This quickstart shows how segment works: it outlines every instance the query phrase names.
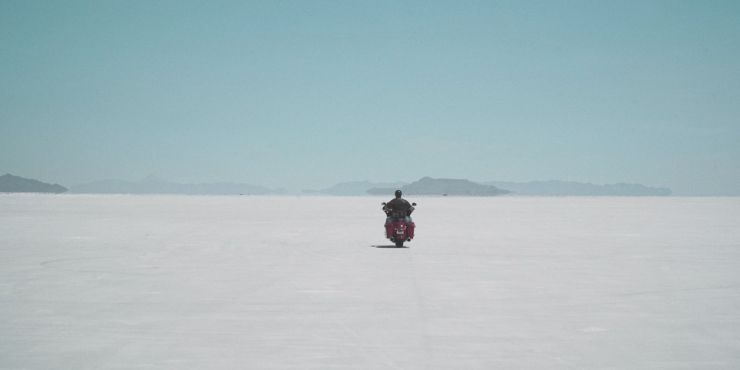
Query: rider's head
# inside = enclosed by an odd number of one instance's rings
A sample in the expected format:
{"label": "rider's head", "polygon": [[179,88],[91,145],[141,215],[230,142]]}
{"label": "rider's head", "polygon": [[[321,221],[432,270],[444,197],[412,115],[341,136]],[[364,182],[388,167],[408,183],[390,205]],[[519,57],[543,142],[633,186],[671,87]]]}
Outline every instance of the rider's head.
{"label": "rider's head", "polygon": [[400,190],[396,190],[395,193],[395,197],[397,198],[401,198],[402,194],[402,191]]}

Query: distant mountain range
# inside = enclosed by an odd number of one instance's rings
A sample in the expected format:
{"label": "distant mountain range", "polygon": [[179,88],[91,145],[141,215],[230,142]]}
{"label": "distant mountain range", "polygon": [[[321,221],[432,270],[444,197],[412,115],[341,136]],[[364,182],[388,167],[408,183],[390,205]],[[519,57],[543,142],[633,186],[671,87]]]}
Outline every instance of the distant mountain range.
{"label": "distant mountain range", "polygon": [[51,184],[32,179],[29,179],[9,174],[0,176],[0,192],[27,193],[65,193],[68,189],[58,184]]}
{"label": "distant mountain range", "polygon": [[413,183],[395,182],[376,182],[364,181],[342,182],[328,188],[319,190],[303,190],[304,194],[332,195],[345,196],[355,196],[374,195],[393,196],[395,190],[400,189],[407,195],[436,195],[467,196],[489,196],[506,194],[508,191],[496,188],[495,186],[479,184],[463,179],[436,179],[429,177],[425,177]]}
{"label": "distant mountain range", "polygon": [[649,187],[644,185],[623,183],[600,185],[596,184],[564,181],[503,182],[499,181],[478,183],[464,179],[440,179],[425,177],[411,184],[399,182],[391,183],[378,183],[367,181],[344,182],[323,190],[311,191],[303,191],[306,194],[343,195],[363,196],[368,194],[391,196],[396,189],[400,189],[407,195],[488,196],[506,195],[504,194],[527,196],[664,196],[671,195],[671,190],[663,187]]}
{"label": "distant mountain range", "polygon": [[367,182],[368,181],[342,183],[320,192],[321,194],[340,195],[392,195],[395,189],[401,189],[405,194],[412,195],[482,196],[511,195],[534,196],[667,196],[672,194],[670,189],[663,187],[651,187],[639,184],[620,183],[602,185],[568,181],[503,182],[499,181],[478,183],[464,179],[437,179],[429,177],[425,177],[417,181],[409,184],[397,183],[386,184]]}
{"label": "distant mountain range", "polygon": [[282,194],[286,191],[282,189],[273,189],[249,184],[224,182],[212,183],[186,184],[171,182],[160,179],[153,176],[149,176],[138,182],[133,182],[121,180],[104,180],[72,186],[70,190],[71,193],[116,194],[181,194],[226,195],[257,195]]}
{"label": "distant mountain range", "polygon": [[[405,195],[426,195],[459,196],[494,196],[508,194],[509,190],[500,189],[495,186],[476,183],[465,179],[437,179],[429,177],[425,177],[415,182],[402,186],[401,189]],[[393,195],[395,188],[376,188],[367,189],[367,193],[373,195]]]}
{"label": "distant mountain range", "polygon": [[670,189],[662,187],[649,187],[644,185],[638,184],[621,183],[600,185],[595,184],[566,181],[559,181],[554,180],[550,181],[512,182],[501,182],[497,181],[484,183],[491,185],[507,189],[511,191],[513,195],[546,196],[667,196],[672,194]]}
{"label": "distant mountain range", "polygon": [[[413,183],[356,181],[339,183],[331,187],[319,190],[304,190],[303,194],[350,196],[377,195],[391,196],[396,189],[401,189],[406,195],[495,196],[505,194],[527,196],[667,196],[672,194],[670,189],[663,187],[651,187],[639,184],[619,183],[602,185],[568,181],[557,181],[505,182],[497,181],[478,183],[463,179],[440,179],[425,177]],[[214,183],[185,184],[166,181],[153,176],[149,176],[138,182],[119,180],[102,180],[74,186],[68,191],[72,193],[114,194],[192,194],[221,195],[254,195],[287,194],[286,190],[241,183],[220,182]],[[51,184],[7,174],[0,177],[0,192],[64,193],[69,190],[58,184]]]}
{"label": "distant mountain range", "polygon": [[351,182],[345,182],[339,183],[331,187],[319,190],[303,190],[304,194],[334,195],[343,196],[359,196],[368,194],[368,189],[379,188],[391,188],[391,195],[397,189],[398,189],[407,184],[406,183],[400,182],[390,182],[384,183],[365,181],[353,181]]}

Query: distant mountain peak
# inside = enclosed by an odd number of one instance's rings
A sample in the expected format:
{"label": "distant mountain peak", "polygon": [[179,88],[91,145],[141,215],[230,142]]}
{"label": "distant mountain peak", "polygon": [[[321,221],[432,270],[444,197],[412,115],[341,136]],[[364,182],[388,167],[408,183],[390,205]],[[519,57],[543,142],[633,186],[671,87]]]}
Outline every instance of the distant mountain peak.
{"label": "distant mountain peak", "polygon": [[0,192],[23,193],[65,193],[68,189],[58,184],[51,184],[32,179],[25,178],[13,175],[8,173],[4,175],[0,176]]}
{"label": "distant mountain peak", "polygon": [[490,185],[481,184],[465,179],[441,178],[434,178],[426,176],[419,180],[405,186],[401,189],[405,194],[412,195],[423,195],[478,196],[495,196],[507,194],[509,191]]}
{"label": "distant mountain peak", "polygon": [[[436,178],[426,176],[414,182],[405,185],[399,188],[407,195],[429,195],[452,196],[494,196],[507,194],[508,190],[500,189],[494,186],[476,183],[466,179]],[[385,195],[392,196],[396,188],[390,187],[375,187],[367,190],[367,193],[373,195]]]}

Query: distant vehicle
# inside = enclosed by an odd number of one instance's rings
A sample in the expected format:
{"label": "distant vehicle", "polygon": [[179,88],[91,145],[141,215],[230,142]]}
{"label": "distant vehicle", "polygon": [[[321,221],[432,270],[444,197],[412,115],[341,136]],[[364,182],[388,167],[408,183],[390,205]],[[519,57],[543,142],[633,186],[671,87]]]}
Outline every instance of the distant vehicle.
{"label": "distant vehicle", "polygon": [[387,216],[385,227],[386,238],[387,238],[399,248],[403,247],[404,242],[409,242],[414,238],[415,224],[410,217],[411,213],[415,210],[416,203],[411,203],[412,207],[407,210],[400,211],[394,210],[386,205],[388,204],[384,202],[382,203],[383,209]]}

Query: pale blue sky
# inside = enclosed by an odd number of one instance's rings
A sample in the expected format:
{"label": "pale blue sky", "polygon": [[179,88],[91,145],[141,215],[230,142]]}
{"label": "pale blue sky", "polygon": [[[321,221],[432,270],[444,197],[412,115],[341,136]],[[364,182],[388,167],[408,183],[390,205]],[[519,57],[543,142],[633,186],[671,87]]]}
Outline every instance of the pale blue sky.
{"label": "pale blue sky", "polygon": [[153,1],[0,1],[0,171],[70,185],[105,178],[139,179],[149,174],[180,182],[236,181],[295,189],[324,187],[345,180],[415,180],[422,176],[467,178],[479,181],[557,179],[602,183],[633,182],[669,187],[679,194],[740,194],[740,1],[529,2],[459,1],[311,1],[219,2]]}

